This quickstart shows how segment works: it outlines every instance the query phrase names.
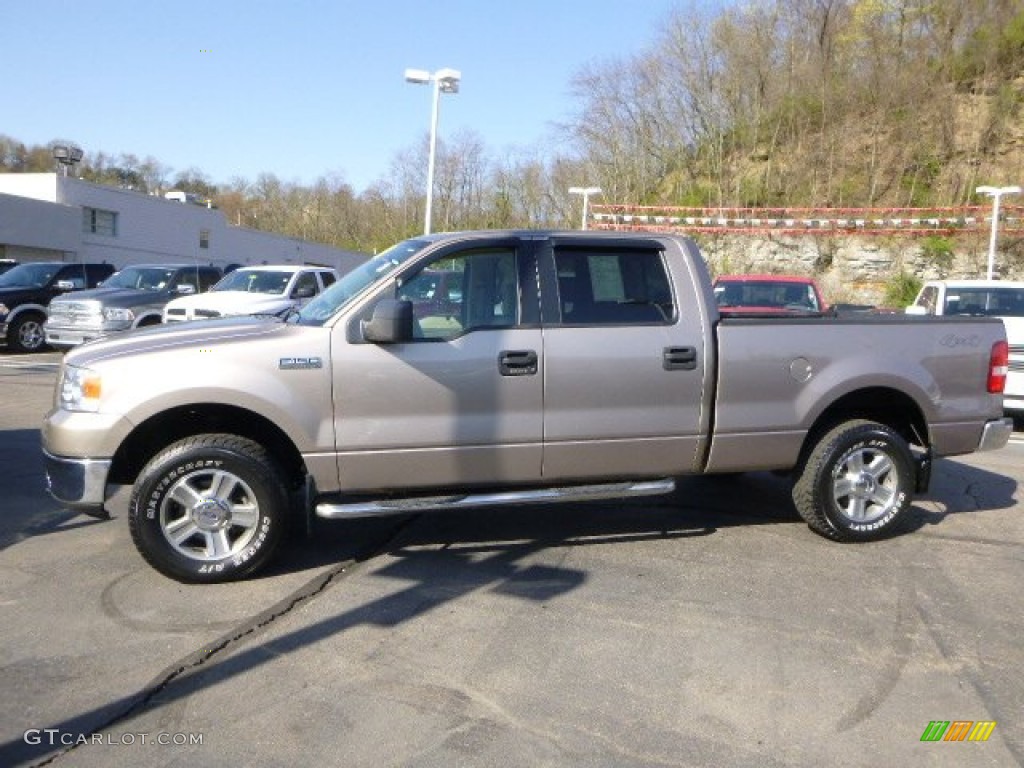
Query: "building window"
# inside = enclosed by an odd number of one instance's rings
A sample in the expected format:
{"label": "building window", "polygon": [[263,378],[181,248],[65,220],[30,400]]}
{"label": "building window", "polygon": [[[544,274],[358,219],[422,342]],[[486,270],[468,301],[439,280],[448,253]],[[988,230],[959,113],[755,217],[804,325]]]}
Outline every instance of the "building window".
{"label": "building window", "polygon": [[85,207],[83,210],[83,232],[88,233],[113,237],[117,236],[117,221],[118,215],[116,212]]}
{"label": "building window", "polygon": [[206,229],[202,229],[199,233],[199,247],[202,249],[209,249],[210,230]]}

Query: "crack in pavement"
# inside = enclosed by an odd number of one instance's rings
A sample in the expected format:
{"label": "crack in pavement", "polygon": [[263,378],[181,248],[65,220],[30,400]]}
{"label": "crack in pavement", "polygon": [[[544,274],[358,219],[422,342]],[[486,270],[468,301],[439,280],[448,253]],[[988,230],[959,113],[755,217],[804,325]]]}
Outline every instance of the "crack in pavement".
{"label": "crack in pavement", "polygon": [[31,764],[31,768],[41,768],[52,764],[81,746],[87,745],[103,732],[143,711],[161,693],[174,683],[202,667],[213,658],[261,632],[280,619],[324,592],[336,582],[361,570],[365,564],[388,551],[404,531],[419,516],[407,516],[386,533],[382,539],[351,559],[340,563],[312,579],[267,609],[251,617],[202,649],[193,652],[168,667],[136,694],[124,709],[88,731],[80,733],[74,743],[38,762]]}

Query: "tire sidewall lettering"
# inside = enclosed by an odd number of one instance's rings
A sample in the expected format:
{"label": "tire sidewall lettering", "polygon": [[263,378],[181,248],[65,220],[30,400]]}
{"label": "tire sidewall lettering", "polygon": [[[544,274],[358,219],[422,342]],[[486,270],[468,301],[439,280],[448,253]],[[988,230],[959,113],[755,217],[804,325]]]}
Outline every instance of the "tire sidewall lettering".
{"label": "tire sidewall lettering", "polygon": [[242,565],[254,556],[262,548],[270,533],[272,521],[270,517],[263,516],[258,531],[254,537],[252,542],[241,552],[231,557],[231,562],[235,567]]}
{"label": "tire sidewall lettering", "polygon": [[183,476],[199,469],[221,468],[224,462],[220,459],[211,459],[209,460],[189,461],[165,472],[156,483],[147,498],[145,516],[147,520],[156,520],[158,508],[170,486]]}

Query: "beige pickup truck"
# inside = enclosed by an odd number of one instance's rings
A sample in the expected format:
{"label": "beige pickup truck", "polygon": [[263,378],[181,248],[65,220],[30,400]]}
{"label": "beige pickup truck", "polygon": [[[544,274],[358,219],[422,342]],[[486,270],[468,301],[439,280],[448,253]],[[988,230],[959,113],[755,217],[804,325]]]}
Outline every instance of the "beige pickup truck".
{"label": "beige pickup truck", "polygon": [[128,524],[136,546],[151,566],[180,581],[210,582],[242,577],[268,563],[288,523],[459,508],[668,493],[679,475],[764,470],[792,473],[794,506],[813,530],[832,540],[864,541],[892,534],[904,519],[914,493],[927,488],[931,458],[1003,447],[1012,429],[1001,410],[1008,349],[999,319],[813,315],[729,318],[716,304],[706,265],[692,240],[656,234],[510,231],[428,235],[400,243],[354,270],[300,310],[283,317],[231,318],[147,329],[84,345],[66,355],[42,434],[50,492],[67,506],[98,514],[117,487],[132,485]]}

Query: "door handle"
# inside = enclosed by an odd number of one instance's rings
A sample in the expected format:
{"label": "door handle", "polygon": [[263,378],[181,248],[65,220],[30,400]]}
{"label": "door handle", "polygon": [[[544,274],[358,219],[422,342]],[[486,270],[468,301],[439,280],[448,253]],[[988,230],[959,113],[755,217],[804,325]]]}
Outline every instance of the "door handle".
{"label": "door handle", "polygon": [[538,354],[532,350],[505,350],[499,353],[498,361],[500,374],[504,376],[519,376],[536,374],[538,369]]}
{"label": "door handle", "polygon": [[697,351],[695,347],[666,347],[663,351],[663,368],[666,370],[695,370],[697,366]]}

